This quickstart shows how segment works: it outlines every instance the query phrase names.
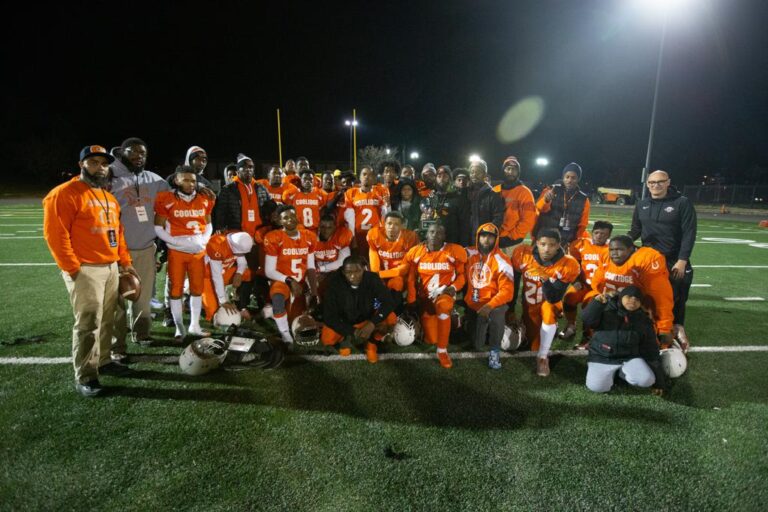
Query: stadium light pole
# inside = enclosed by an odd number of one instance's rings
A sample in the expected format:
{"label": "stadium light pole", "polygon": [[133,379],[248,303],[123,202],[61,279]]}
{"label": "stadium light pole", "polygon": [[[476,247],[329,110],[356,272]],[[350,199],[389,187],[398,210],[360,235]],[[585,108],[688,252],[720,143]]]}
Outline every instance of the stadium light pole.
{"label": "stadium light pole", "polygon": [[353,110],[353,120],[345,120],[345,125],[350,128],[350,140],[349,144],[350,152],[350,159],[349,164],[356,174],[356,128],[358,124]]}
{"label": "stadium light pole", "polygon": [[662,30],[657,61],[657,67],[649,132],[645,164],[642,171],[641,178],[641,198],[645,200],[647,193],[647,188],[645,185],[649,172],[654,138],[654,131],[656,119],[660,79],[663,62],[664,51],[670,7],[670,1],[662,2],[658,0],[655,2],[650,2],[647,4],[661,10],[662,14]]}

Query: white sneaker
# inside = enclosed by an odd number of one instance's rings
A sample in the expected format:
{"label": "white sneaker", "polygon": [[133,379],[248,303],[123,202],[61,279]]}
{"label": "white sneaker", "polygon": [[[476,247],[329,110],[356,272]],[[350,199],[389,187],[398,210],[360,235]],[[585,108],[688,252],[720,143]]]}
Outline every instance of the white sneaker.
{"label": "white sneaker", "polygon": [[197,326],[190,326],[189,331],[188,329],[188,334],[196,336],[207,337],[211,335],[211,333],[202,329],[199,325]]}
{"label": "white sneaker", "polygon": [[152,298],[150,302],[151,309],[156,310],[161,310],[164,308],[164,304],[156,298]]}

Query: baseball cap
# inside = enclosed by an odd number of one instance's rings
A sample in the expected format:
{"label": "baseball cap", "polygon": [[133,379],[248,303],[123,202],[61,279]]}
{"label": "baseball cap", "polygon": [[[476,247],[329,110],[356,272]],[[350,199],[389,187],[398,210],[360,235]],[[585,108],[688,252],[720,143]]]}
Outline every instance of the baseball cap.
{"label": "baseball cap", "polygon": [[110,163],[114,162],[115,158],[102,146],[98,145],[90,145],[83,148],[80,152],[79,161],[83,161],[88,158],[92,156],[101,156],[105,157],[108,161]]}

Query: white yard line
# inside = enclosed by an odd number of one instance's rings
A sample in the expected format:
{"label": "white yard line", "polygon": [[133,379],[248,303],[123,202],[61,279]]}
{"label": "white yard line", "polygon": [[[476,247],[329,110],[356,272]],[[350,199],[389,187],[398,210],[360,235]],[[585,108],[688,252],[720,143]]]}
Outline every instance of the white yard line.
{"label": "white yard line", "polygon": [[710,284],[691,284],[691,287],[712,287],[712,285]]}
{"label": "white yard line", "polygon": [[54,266],[57,264],[53,262],[48,262],[50,263],[0,263],[0,266],[18,267],[33,266]]}
{"label": "white yard line", "polygon": [[743,301],[747,302],[754,301],[760,302],[758,301],[765,301],[765,298],[761,297],[724,297],[724,300],[729,301]]}
{"label": "white yard line", "polygon": [[764,269],[768,268],[768,265],[693,265],[693,268],[725,268],[732,269],[736,268],[751,269]]}
{"label": "white yard line", "polygon": [[[72,357],[0,357],[0,365],[71,364]],[[693,353],[718,352],[716,353],[768,352],[768,345],[753,345],[749,346],[725,346],[703,347],[691,347],[689,352]],[[297,359],[320,363],[348,361],[365,361],[367,357],[363,354],[355,354],[345,357],[334,355],[298,355],[290,356],[289,359]],[[437,359],[436,353],[384,353],[379,355],[379,360],[426,360]],[[158,355],[156,356],[132,356],[136,361],[173,364],[179,359],[174,355]],[[484,359],[488,357],[487,352],[450,352],[451,358],[455,360],[464,359]],[[572,357],[584,357],[588,355],[588,350],[553,350],[550,354]],[[502,352],[501,358],[529,358],[537,356],[537,352],[530,351],[512,353]]]}

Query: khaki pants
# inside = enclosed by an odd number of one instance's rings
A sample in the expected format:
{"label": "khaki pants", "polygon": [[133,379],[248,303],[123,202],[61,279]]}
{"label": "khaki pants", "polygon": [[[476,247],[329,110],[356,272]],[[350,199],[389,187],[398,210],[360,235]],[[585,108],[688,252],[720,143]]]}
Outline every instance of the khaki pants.
{"label": "khaki pants", "polygon": [[[138,301],[130,302],[119,297],[115,317],[114,333],[115,339],[111,349],[113,353],[125,354],[127,350],[127,332],[132,331],[138,340],[149,338],[152,320],[150,302],[154,292],[154,283],[156,271],[155,262],[156,247],[153,243],[149,248],[138,250],[130,250],[132,261],[141,281],[141,293]],[[131,308],[131,316],[126,315],[129,304]],[[133,330],[129,325],[129,321],[133,323]]]}
{"label": "khaki pants", "polygon": [[110,362],[110,350],[118,291],[118,267],[116,263],[101,265],[83,265],[74,281],[67,273],[62,273],[73,310],[74,317],[72,353],[76,381],[85,383],[98,377],[98,367]]}

